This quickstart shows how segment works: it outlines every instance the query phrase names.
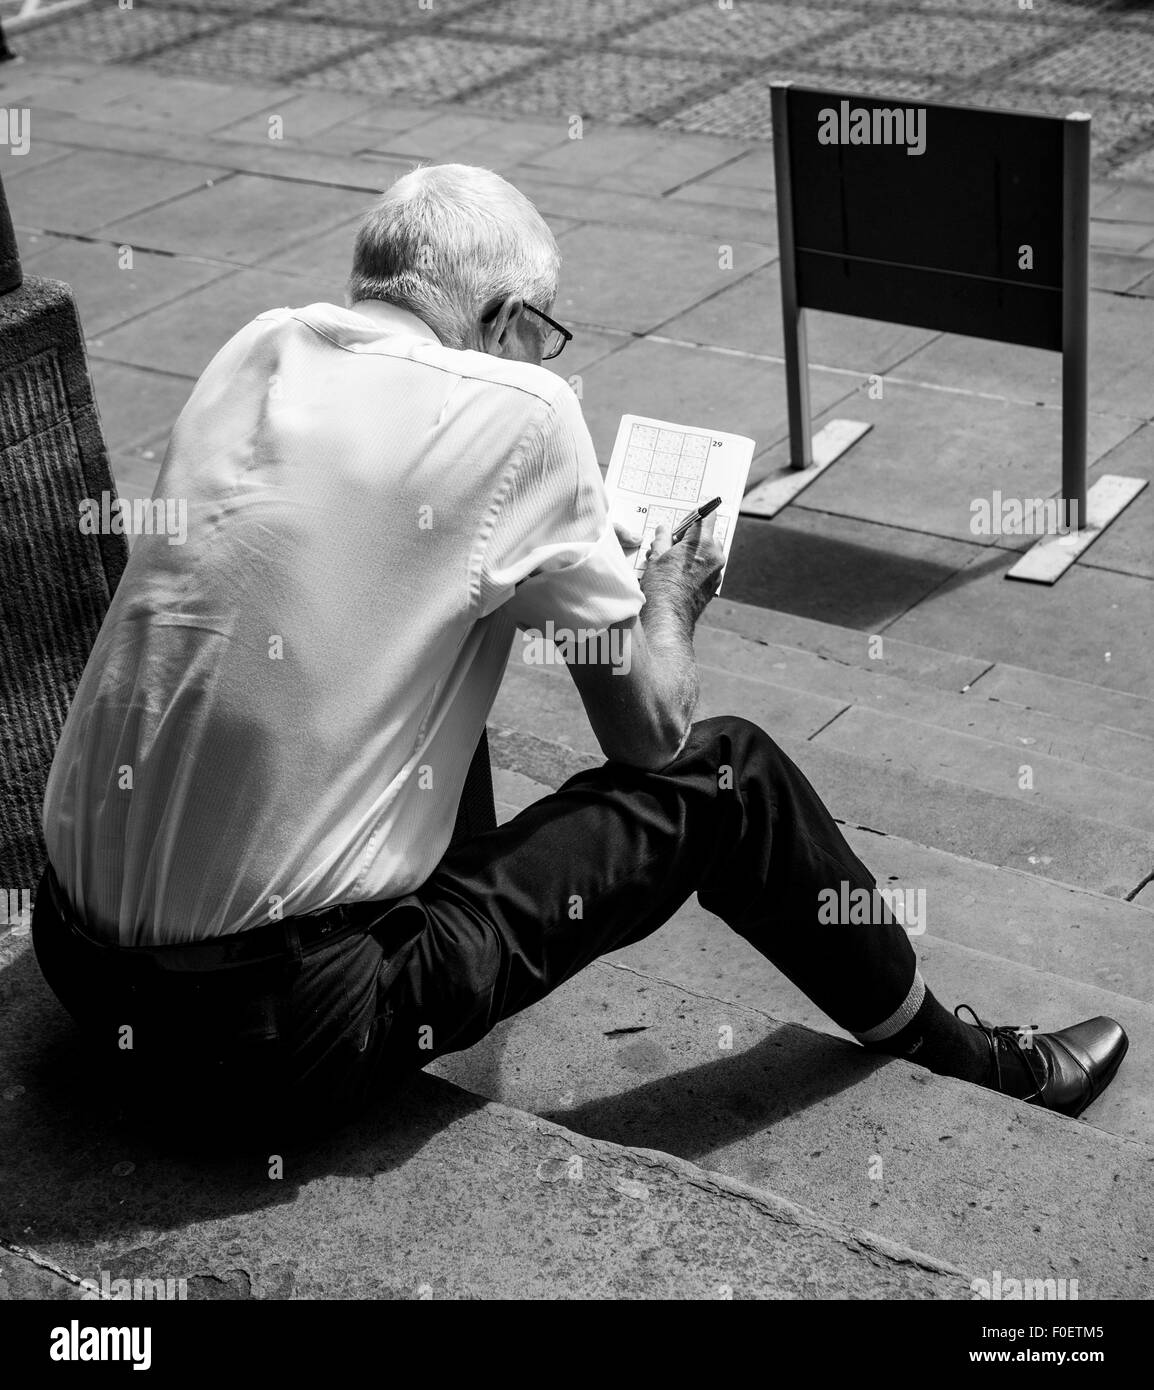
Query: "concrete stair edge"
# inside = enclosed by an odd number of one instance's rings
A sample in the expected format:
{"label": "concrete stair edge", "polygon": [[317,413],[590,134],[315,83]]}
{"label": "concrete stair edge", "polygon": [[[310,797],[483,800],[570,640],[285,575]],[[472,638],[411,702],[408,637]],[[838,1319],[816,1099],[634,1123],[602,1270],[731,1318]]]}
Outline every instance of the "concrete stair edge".
{"label": "concrete stair edge", "polygon": [[[733,1007],[759,1015],[774,1026],[793,1028],[832,1039],[853,1048],[860,1046],[850,1036],[830,1022],[824,1026],[794,1019],[781,1018],[767,1008],[753,1003],[738,1002],[684,981],[670,978],[650,968],[644,968],[619,958],[603,957],[596,964],[635,976],[728,1008]],[[1137,1146],[1154,1163],[1154,1139],[1103,1128],[1082,1117],[1078,1121],[1084,1128],[1117,1144]],[[1048,1119],[1069,1123],[1068,1118],[993,1092],[985,1092],[999,1107],[1007,1105],[1034,1115],[1045,1115]],[[930,1086],[951,1079],[938,1076],[895,1057],[886,1065],[899,1065],[928,1078]],[[980,956],[983,952],[967,952],[967,948],[940,941],[938,945],[948,945],[957,951]],[[1154,1014],[1154,1005],[1133,1001],[1139,1007]]]}
{"label": "concrete stair edge", "polygon": [[[1154,926],[1154,908],[1089,889],[1063,883],[1011,867],[1002,867],[892,835],[842,822],[838,823],[857,854],[878,873],[879,884],[884,883],[887,850],[905,859],[926,860],[926,869],[914,881],[933,882],[953,868],[969,878],[981,878],[991,901],[998,899],[1003,916],[1018,921],[1034,914],[1054,920],[1063,915],[1079,917],[1079,942],[1087,959],[1084,969],[1048,952],[1052,941],[1043,935],[1041,960],[1025,960],[1014,942],[1004,942],[1002,951],[976,946],[964,938],[964,931],[955,927],[947,905],[947,927],[925,932],[929,941],[945,941],[979,950],[992,957],[1105,991],[1139,1003],[1154,1004],[1154,977],[1142,993],[1120,986],[1106,986],[1084,973],[1094,961],[1099,969],[1111,952],[1148,953]],[[512,799],[497,798],[498,821],[509,819],[551,789],[520,774],[498,769],[494,771],[499,793],[505,790]],[[1006,908],[1004,876],[1011,875],[1025,902]],[[1101,916],[1087,928],[1085,919],[1091,912]],[[970,917],[979,916],[983,906],[979,901]],[[1062,903],[1057,895],[1068,896],[1070,902]],[[940,909],[933,915],[941,923]]]}
{"label": "concrete stair edge", "polygon": [[[116,1232],[90,1248],[73,1233],[27,1246],[0,1230],[0,1298],[78,1300],[87,1292],[80,1273],[94,1259],[114,1277],[154,1278],[175,1268],[188,1271],[200,1297],[230,1297],[222,1270],[244,1273],[253,1298],[404,1296],[402,1280],[421,1278],[431,1297],[447,1287],[449,1297],[717,1297],[794,1298],[821,1297],[972,1298],[972,1275],[959,1266],[878,1233],[837,1220],[772,1191],[663,1151],[590,1137],[529,1111],[478,1095],[438,1075],[413,1077],[403,1104],[438,1126],[418,1153],[392,1165],[395,1123],[388,1109],[358,1125],[362,1153],[382,1160],[369,1175],[351,1176],[357,1200],[328,1191],[318,1198],[302,1183],[292,1220],[308,1226],[310,1209],[326,1222],[327,1259],[302,1287],[284,1289],[285,1229],[281,1225],[264,1243],[262,1222],[247,1211],[230,1223],[227,1252],[213,1222],[141,1244],[139,1231]],[[374,1259],[358,1229],[362,1205],[391,1213],[392,1223]],[[362,1237],[346,1281],[328,1289],[329,1263],[347,1224],[351,1238]],[[421,1217],[432,1202],[450,1210],[471,1196],[470,1221],[455,1220],[448,1240]],[[528,1249],[512,1252],[504,1245],[520,1227],[519,1244],[534,1248],[542,1221],[549,1227],[550,1247],[530,1276],[522,1264]],[[646,1270],[656,1229],[677,1229],[662,1270]],[[440,1160],[444,1186],[432,1195],[427,1180],[429,1164]],[[595,1220],[594,1203],[613,1202],[613,1220]],[[501,1166],[484,1160],[500,1152]],[[200,1259],[189,1257],[203,1243]]]}
{"label": "concrete stair edge", "polygon": [[[977,827],[987,835],[999,814],[1017,828],[1017,839],[1029,838],[1052,845],[1063,840],[1097,847],[1077,861],[1088,865],[1084,882],[1038,873],[1038,878],[1093,890],[1095,882],[1117,882],[1117,891],[1106,895],[1123,900],[1135,895],[1139,879],[1145,880],[1154,854],[1146,838],[1122,826],[1081,815],[1061,805],[1024,802],[1013,796],[912,768],[891,768],[865,755],[811,740],[790,741],[777,740],[791,757],[800,746],[805,748],[801,769],[817,788],[837,820],[881,833],[903,835],[903,829],[890,830],[865,823],[851,802],[866,778],[884,776],[894,803],[908,808],[911,798],[897,785],[901,777],[916,784],[918,791],[943,808],[940,826],[944,840],[932,847],[951,850],[947,829],[955,841],[964,834],[959,817],[964,811],[970,814],[969,834]],[[583,749],[511,724],[500,718],[489,726],[493,766],[521,772],[553,790],[574,773],[601,764],[604,755],[590,747]],[[831,779],[831,770],[844,780],[850,805],[840,804],[824,787]],[[984,809],[980,818],[975,815],[976,805]],[[1116,861],[1119,854],[1127,857],[1125,864]]]}
{"label": "concrete stair edge", "polygon": [[[717,598],[703,613],[700,625],[737,633],[749,639],[824,655],[839,661],[836,655],[818,652],[815,643],[823,639],[836,646],[864,648],[871,636],[880,636],[897,655],[920,659],[931,668],[953,671],[972,677],[960,685],[929,681],[923,683],[957,692],[976,689],[992,675],[1043,678],[1047,692],[1056,698],[1047,706],[1017,701],[1004,696],[985,696],[1030,709],[1074,719],[1079,717],[1063,709],[1059,697],[1064,693],[1107,704],[1129,704],[1143,711],[1149,727],[1154,727],[1154,699],[1134,692],[1096,685],[1001,661],[970,657],[887,635],[884,631],[874,634],[815,619]],[[796,642],[772,625],[776,622],[783,628],[804,629],[811,636],[807,643]],[[1100,720],[1102,726],[1124,732],[1140,732],[1124,724],[1114,724],[1107,718]],[[888,672],[912,681],[919,678],[907,670]],[[848,662],[844,664],[861,664],[863,669],[876,669],[877,663]]]}
{"label": "concrete stair edge", "polygon": [[[861,681],[870,683],[875,701],[866,701],[864,690],[843,688],[836,697],[818,688],[823,682],[788,672],[779,674],[785,662],[774,663],[767,674],[762,670],[744,668],[736,672],[722,662],[724,653],[703,652],[699,641],[696,655],[699,668],[753,680],[778,689],[810,693],[857,707],[959,733],[972,733],[991,742],[1016,747],[1024,746],[1019,735],[1011,739],[997,728],[1000,714],[1011,710],[1026,721],[1017,727],[1059,739],[1068,732],[1089,745],[1092,734],[1112,735],[1119,748],[1137,753],[1149,760],[1150,775],[1134,772],[1132,761],[1124,756],[1115,760],[1123,765],[1112,769],[1146,782],[1154,782],[1154,735],[1130,729],[1120,729],[1080,715],[1058,714],[983,693],[980,682],[966,693],[926,685],[908,677],[883,670],[849,666],[824,655],[785,643],[756,640],[725,628],[706,628],[710,641],[719,638],[734,643],[739,654],[743,647],[753,647],[759,654],[789,656],[817,664],[817,671],[830,664],[840,673],[856,672]],[[1076,764],[1111,768],[1092,751],[1079,759],[1052,752],[1046,755]],[[968,720],[944,718],[939,703],[952,715],[965,714]],[[896,710],[878,702],[888,697],[902,708]],[[910,702],[921,705],[917,713],[907,712]]]}
{"label": "concrete stair edge", "polygon": [[[868,1058],[857,1046],[799,1023],[783,1023],[761,1007],[732,1001],[614,960],[600,960],[465,1052],[446,1055],[430,1065],[435,1075],[602,1138],[651,1134],[667,1146],[659,1152],[688,1151],[701,1169],[740,1176],[756,1190],[764,1183],[808,1208],[827,1201],[832,1218],[851,1227],[868,1213],[872,1229],[962,1268],[1009,1269],[1016,1258],[1026,1270],[1064,1270],[1099,1282],[1083,1296],[1130,1297],[1154,1294],[1154,1276],[1146,1262],[1154,1217],[1149,1186],[1154,1144],[1104,1130],[893,1059]],[[888,1190],[863,1183],[865,1161],[885,1155]],[[733,1052],[717,1052],[717,1021],[733,1025]]]}

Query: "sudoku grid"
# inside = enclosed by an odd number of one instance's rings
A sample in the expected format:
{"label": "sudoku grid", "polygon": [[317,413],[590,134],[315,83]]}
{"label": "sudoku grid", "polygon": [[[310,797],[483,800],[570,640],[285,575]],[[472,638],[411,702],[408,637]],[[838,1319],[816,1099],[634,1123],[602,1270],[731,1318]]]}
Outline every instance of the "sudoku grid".
{"label": "sudoku grid", "polygon": [[[631,427],[620,478],[620,490],[641,493],[651,497],[668,497],[671,503],[686,502],[684,507],[649,504],[641,545],[635,556],[634,568],[644,570],[649,546],[659,524],[676,528],[702,500],[701,486],[710,448],[710,436],[633,423]],[[720,517],[716,521],[715,538],[723,548],[729,519]]]}

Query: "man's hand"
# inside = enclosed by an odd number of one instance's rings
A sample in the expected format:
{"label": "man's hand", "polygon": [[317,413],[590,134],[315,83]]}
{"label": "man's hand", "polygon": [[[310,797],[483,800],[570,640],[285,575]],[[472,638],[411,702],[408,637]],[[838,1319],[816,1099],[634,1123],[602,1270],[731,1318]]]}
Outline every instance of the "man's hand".
{"label": "man's hand", "polygon": [[697,620],[716,592],[724,565],[724,551],[714,537],[717,515],[714,511],[692,526],[680,543],[673,545],[671,527],[659,525],[648,552],[648,565],[640,581],[648,602],[656,597],[667,598],[688,623],[690,634]]}
{"label": "man's hand", "polygon": [[625,553],[639,549],[642,538],[640,532],[633,530],[628,524],[613,519],[613,529]]}
{"label": "man's hand", "polygon": [[[660,525],[647,549],[648,566],[638,580],[646,601],[625,635],[630,642],[631,664],[625,673],[601,664],[576,662],[568,667],[580,693],[592,727],[607,758],[654,771],[669,764],[688,739],[698,698],[699,682],[693,648],[695,622],[716,591],[724,564],[724,551],[715,539],[716,511],[694,524],[680,543],[673,545],[671,528]],[[613,529],[625,553],[639,550],[642,536],[614,518]]]}

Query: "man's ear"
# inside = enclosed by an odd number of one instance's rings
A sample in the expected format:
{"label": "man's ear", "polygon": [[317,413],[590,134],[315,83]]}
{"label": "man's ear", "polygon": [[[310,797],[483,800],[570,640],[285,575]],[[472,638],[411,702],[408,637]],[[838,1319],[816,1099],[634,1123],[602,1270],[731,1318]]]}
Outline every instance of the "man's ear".
{"label": "man's ear", "polygon": [[481,320],[483,350],[494,355],[504,355],[523,307],[523,302],[518,296],[509,296],[502,300],[498,300],[486,308]]}

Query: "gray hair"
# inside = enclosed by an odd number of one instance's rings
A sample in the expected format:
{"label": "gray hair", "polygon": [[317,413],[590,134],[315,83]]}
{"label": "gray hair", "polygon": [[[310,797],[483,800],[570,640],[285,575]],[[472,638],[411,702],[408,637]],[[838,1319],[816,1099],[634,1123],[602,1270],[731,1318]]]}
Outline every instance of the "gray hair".
{"label": "gray hair", "polygon": [[466,347],[472,325],[492,301],[514,295],[547,312],[556,297],[560,256],[554,236],[528,197],[491,170],[459,163],[417,167],[391,184],[364,218],[356,236],[352,271],[347,286],[347,303],[373,298],[397,305],[419,315],[448,347]]}

